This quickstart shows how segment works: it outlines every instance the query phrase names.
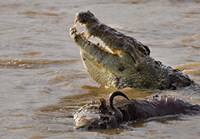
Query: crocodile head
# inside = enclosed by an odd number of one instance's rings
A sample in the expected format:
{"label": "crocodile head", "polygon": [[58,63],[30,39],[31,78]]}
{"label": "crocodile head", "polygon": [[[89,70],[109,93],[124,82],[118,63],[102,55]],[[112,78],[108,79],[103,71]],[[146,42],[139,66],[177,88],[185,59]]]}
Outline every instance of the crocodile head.
{"label": "crocodile head", "polygon": [[[138,61],[144,56],[149,55],[149,51],[148,47],[144,46],[138,42],[136,46],[134,43],[136,40],[130,37],[128,37],[105,25],[100,23],[98,19],[94,17],[93,13],[89,12],[82,12],[77,14],[75,20],[76,24],[78,22],[85,25],[86,29],[84,32],[78,32],[76,25],[73,26],[70,31],[70,34],[73,39],[80,47],[80,51],[84,65],[88,72],[91,77],[96,81],[103,86],[121,88],[125,86],[133,85],[130,82],[137,72],[138,68],[137,69]],[[102,46],[99,42],[95,43],[90,40],[90,36],[98,38],[103,42],[105,46]]]}
{"label": "crocodile head", "polygon": [[[163,65],[161,62],[157,61],[150,57],[150,51],[148,47],[139,42],[133,38],[125,35],[106,25],[102,23],[89,11],[78,13],[75,18],[75,22],[74,26],[70,30],[70,35],[76,44],[80,47],[80,51],[83,62],[86,69],[91,77],[97,82],[101,85],[106,87],[123,88],[128,87],[151,88],[165,89],[170,87],[174,88],[178,86],[185,86],[190,85],[191,81],[187,79],[187,85],[183,84],[181,80],[188,77],[183,77],[179,71],[175,71],[171,68]],[[77,23],[80,23],[86,30],[82,32],[78,31],[77,27]],[[98,42],[94,43],[92,38],[98,38]],[[172,81],[170,76],[177,73],[177,77],[172,76],[173,80]],[[179,78],[179,74],[181,75]]]}

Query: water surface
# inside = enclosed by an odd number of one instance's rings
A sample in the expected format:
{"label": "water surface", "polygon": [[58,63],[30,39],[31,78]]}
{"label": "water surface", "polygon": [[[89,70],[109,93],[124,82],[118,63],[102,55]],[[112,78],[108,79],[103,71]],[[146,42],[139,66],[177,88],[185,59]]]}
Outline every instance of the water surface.
{"label": "water surface", "polygon": [[[128,138],[199,138],[200,134],[200,116],[180,116],[164,117],[156,119],[152,119],[142,122],[131,123],[127,125],[127,129],[119,129],[88,132],[83,132],[74,130],[72,114],[75,110],[84,104],[92,100],[96,100],[102,97],[106,98],[113,89],[107,89],[99,87],[86,73],[80,60],[79,49],[72,41],[69,36],[69,28],[73,25],[75,13],[79,11],[85,11],[90,10],[103,22],[126,34],[136,38],[136,39],[149,46],[151,50],[151,56],[167,65],[169,65],[180,69],[198,83],[200,83],[200,1],[196,0],[168,0],[164,1],[158,0],[112,0],[108,1],[104,0],[70,0],[66,1],[48,0],[36,0],[32,1],[22,0],[8,0],[6,1],[0,0],[0,32],[1,36],[0,47],[0,126],[0,139],[23,138],[35,139],[44,138]],[[170,94],[187,100],[193,103],[200,103],[199,95],[192,92],[188,89],[173,92],[167,91],[162,93]],[[147,97],[152,94],[151,91],[144,91],[136,89],[125,89],[124,91],[132,98],[142,98]]]}

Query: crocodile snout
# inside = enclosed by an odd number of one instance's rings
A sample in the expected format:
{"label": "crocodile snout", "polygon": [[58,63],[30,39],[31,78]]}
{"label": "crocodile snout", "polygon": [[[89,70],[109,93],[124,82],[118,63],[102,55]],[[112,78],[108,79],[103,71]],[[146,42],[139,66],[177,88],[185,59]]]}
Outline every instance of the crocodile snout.
{"label": "crocodile snout", "polygon": [[78,22],[82,24],[85,24],[98,21],[96,17],[95,19],[95,16],[89,11],[85,12],[81,12],[77,13],[75,18],[75,22]]}

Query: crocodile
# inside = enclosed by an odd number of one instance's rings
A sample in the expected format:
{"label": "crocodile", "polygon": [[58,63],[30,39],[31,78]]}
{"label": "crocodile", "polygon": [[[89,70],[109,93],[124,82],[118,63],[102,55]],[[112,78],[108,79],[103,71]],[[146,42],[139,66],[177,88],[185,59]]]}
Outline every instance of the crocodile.
{"label": "crocodile", "polygon": [[[124,123],[130,122],[148,119],[148,118],[164,116],[171,115],[196,115],[200,114],[200,105],[196,104],[190,104],[190,103],[174,97],[170,96],[163,95],[161,96],[156,95],[151,98],[138,100],[130,99],[122,92],[120,91],[113,91],[115,92],[111,93],[108,100],[109,104],[108,105],[105,99],[101,98],[100,101],[92,101],[92,102],[85,105],[76,111],[74,114],[75,123],[76,129],[85,130],[89,130],[108,129],[117,128],[121,127]],[[122,96],[126,99],[124,100],[118,100],[116,104],[113,104],[113,101],[116,96]],[[117,104],[119,105],[115,106],[113,106]]]}
{"label": "crocodile", "polygon": [[[166,66],[159,61],[153,59],[150,55],[150,51],[149,47],[143,44],[135,39],[120,32],[102,23],[89,11],[85,12],[80,12],[76,14],[75,18],[75,22],[72,28],[70,28],[70,35],[74,42],[79,46],[81,55],[85,68],[91,77],[98,83],[102,86],[112,88],[120,89],[128,87],[132,88],[153,89],[161,89],[159,90],[169,89],[176,90],[174,89],[190,86],[196,84],[196,83],[178,69],[174,69],[170,66]],[[82,32],[78,31],[77,23],[80,23],[86,30]],[[103,42],[104,46],[99,42],[96,43],[92,42],[91,37],[97,38]]]}

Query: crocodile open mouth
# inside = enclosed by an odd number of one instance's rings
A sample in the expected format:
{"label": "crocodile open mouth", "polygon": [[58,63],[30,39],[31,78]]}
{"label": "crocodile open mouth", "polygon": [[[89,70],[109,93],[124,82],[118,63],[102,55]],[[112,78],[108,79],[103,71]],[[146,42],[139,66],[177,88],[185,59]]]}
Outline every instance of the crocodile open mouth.
{"label": "crocodile open mouth", "polygon": [[[104,51],[110,54],[118,55],[119,56],[124,52],[129,53],[134,52],[132,45],[133,41],[137,41],[136,40],[123,34],[108,26],[102,23],[89,11],[85,12],[81,12],[77,14],[76,14],[74,26],[71,28],[70,33],[71,36],[74,40],[76,42],[75,36],[79,35],[82,39],[81,41],[84,41],[89,43],[90,45],[92,42],[93,46],[100,48],[100,50]],[[83,29],[82,30],[82,31],[79,30]]]}
{"label": "crocodile open mouth", "polygon": [[[76,43],[77,41],[75,38],[76,35],[78,35],[83,39],[80,41],[88,42],[88,45],[92,43],[94,47],[97,47],[106,52],[110,54],[114,54],[120,56],[124,54],[125,53],[130,55],[133,59],[137,59],[142,56],[149,55],[150,51],[148,47],[142,44],[135,39],[131,37],[127,36],[120,32],[102,23],[89,11],[85,12],[81,12],[77,14],[76,14],[74,26],[71,29],[70,34]],[[84,27],[84,30],[79,32],[78,26],[77,23],[80,23],[80,27]]]}
{"label": "crocodile open mouth", "polygon": [[110,48],[109,46],[105,44],[105,42],[98,37],[95,36],[90,33],[86,27],[87,26],[81,23],[77,20],[76,19],[75,23],[71,29],[71,33],[72,32],[77,35],[81,36],[84,41],[88,42],[94,46],[98,47],[99,49],[106,52],[110,54],[116,54],[114,50],[113,51],[111,46]]}

